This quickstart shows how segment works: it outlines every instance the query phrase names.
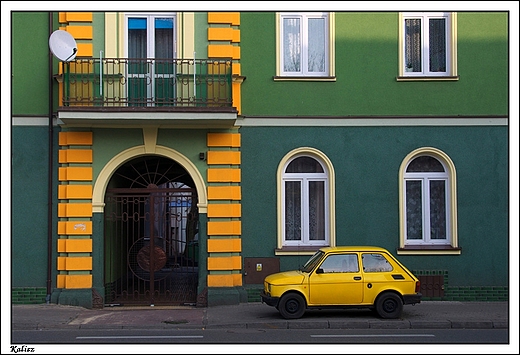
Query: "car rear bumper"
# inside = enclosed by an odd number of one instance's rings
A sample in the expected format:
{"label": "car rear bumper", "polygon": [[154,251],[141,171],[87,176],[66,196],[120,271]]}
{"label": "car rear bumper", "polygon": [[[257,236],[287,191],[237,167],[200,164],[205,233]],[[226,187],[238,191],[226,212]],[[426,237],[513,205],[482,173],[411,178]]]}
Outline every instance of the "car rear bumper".
{"label": "car rear bumper", "polygon": [[403,303],[406,304],[416,304],[420,303],[422,296],[422,294],[421,293],[417,293],[415,294],[411,294],[403,295]]}
{"label": "car rear bumper", "polygon": [[270,306],[276,307],[278,305],[279,297],[272,297],[266,294],[264,290],[262,290],[260,295],[261,297],[262,302]]}

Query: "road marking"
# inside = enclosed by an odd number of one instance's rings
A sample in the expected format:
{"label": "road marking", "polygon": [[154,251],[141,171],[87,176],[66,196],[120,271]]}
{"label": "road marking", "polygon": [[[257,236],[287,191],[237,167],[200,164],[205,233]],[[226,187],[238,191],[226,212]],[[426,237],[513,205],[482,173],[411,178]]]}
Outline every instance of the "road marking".
{"label": "road marking", "polygon": [[194,335],[192,336],[84,336],[76,337],[76,339],[155,339],[164,338],[168,339],[175,338],[175,339],[182,338],[203,338],[203,336],[200,336]]}
{"label": "road marking", "polygon": [[341,335],[311,335],[311,337],[322,338],[344,337],[435,337],[435,335],[431,334],[387,334],[375,335],[371,334],[349,335],[343,335],[339,334]]}

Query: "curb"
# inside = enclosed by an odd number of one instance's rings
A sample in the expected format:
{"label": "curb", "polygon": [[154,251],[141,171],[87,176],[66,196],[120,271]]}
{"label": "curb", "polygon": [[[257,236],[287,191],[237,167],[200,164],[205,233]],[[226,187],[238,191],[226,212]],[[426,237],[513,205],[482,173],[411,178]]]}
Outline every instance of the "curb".
{"label": "curb", "polygon": [[373,321],[337,321],[291,322],[287,321],[271,322],[234,323],[218,324],[167,324],[145,325],[147,326],[137,325],[105,324],[100,325],[88,324],[51,324],[13,323],[11,330],[23,330],[74,329],[219,329],[223,328],[228,329],[236,328],[249,329],[509,329],[509,324],[505,321],[413,321],[398,320],[389,322]]}

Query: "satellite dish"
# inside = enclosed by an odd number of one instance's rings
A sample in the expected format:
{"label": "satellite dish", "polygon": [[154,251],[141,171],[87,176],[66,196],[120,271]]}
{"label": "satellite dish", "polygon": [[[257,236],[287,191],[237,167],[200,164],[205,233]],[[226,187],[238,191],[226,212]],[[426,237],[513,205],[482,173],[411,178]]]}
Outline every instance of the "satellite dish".
{"label": "satellite dish", "polygon": [[67,62],[73,60],[75,57],[78,49],[75,40],[71,34],[65,31],[61,30],[55,30],[49,38],[49,46],[51,51],[55,57],[62,61]]}

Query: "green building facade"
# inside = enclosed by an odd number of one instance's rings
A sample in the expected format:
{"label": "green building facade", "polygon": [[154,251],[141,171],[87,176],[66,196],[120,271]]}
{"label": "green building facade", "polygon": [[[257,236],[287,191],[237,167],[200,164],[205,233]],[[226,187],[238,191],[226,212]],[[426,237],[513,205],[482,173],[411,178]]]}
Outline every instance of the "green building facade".
{"label": "green building facade", "polygon": [[[11,279],[13,303],[55,303],[99,307],[114,303],[135,304],[192,304],[203,306],[259,301],[258,294],[267,273],[298,268],[322,245],[377,245],[387,248],[422,280],[424,299],[492,301],[509,299],[509,20],[508,12],[409,13],[383,12],[287,13],[265,12],[180,12],[163,10],[154,13],[96,12],[12,12],[12,66]],[[78,45],[75,59],[65,63],[49,51],[49,38],[56,30],[68,33]],[[147,35],[148,47],[137,44],[135,33]],[[133,65],[145,57],[153,59],[138,69]]]}

